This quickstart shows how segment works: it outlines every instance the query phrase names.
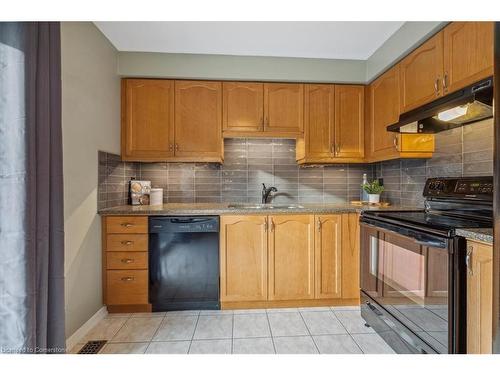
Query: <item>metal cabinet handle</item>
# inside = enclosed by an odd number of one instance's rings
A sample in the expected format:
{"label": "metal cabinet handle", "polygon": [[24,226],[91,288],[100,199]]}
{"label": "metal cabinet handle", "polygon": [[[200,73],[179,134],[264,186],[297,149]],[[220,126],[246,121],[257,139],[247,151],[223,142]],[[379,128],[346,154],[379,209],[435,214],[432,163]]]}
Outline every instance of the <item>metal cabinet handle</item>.
{"label": "metal cabinet handle", "polygon": [[270,231],[273,232],[275,228],[275,225],[273,219],[269,220],[271,221],[270,227]]}
{"label": "metal cabinet handle", "polygon": [[264,123],[264,127],[268,127],[269,125],[269,121],[267,116],[266,115]]}
{"label": "metal cabinet handle", "polygon": [[121,241],[121,244],[127,246],[129,246],[133,244],[133,241],[127,240],[123,240],[125,241]]}
{"label": "metal cabinet handle", "polygon": [[341,147],[340,144],[337,144],[336,147],[336,151],[337,157],[340,153],[340,151]]}
{"label": "metal cabinet handle", "polygon": [[399,145],[398,144],[398,137],[396,136],[394,136],[393,143],[396,150],[398,150]]}
{"label": "metal cabinet handle", "polygon": [[134,260],[130,258],[125,258],[121,259],[121,262],[125,264],[129,264],[134,262]]}
{"label": "metal cabinet handle", "polygon": [[269,227],[268,222],[268,218],[266,217],[264,224],[264,231],[266,231],[267,233],[268,229],[268,225]]}
{"label": "metal cabinet handle", "polygon": [[448,73],[446,72],[445,71],[444,76],[442,80],[442,83],[444,91],[447,92],[448,90],[448,82],[447,84],[448,78]]}
{"label": "metal cabinet handle", "polygon": [[121,226],[127,228],[133,227],[133,224],[131,223],[122,223]]}
{"label": "metal cabinet handle", "polygon": [[473,252],[473,248],[472,246],[468,246],[466,256],[465,262],[466,260],[466,266],[468,274],[471,276],[473,275],[472,260]]}
{"label": "metal cabinet handle", "polygon": [[317,224],[317,228],[318,232],[321,232],[322,227],[322,223],[320,219],[318,217]]}
{"label": "metal cabinet handle", "polygon": [[176,142],[174,147],[175,149],[175,151],[177,151],[179,150],[179,146]]}
{"label": "metal cabinet handle", "polygon": [[169,151],[173,151],[174,149],[174,145],[173,144],[169,144]]}
{"label": "metal cabinet handle", "polygon": [[434,84],[434,85],[436,96],[439,96],[439,87],[440,77],[438,76],[435,81]]}
{"label": "metal cabinet handle", "polygon": [[125,282],[127,282],[134,281],[135,279],[135,278],[131,276],[126,276],[128,277],[122,277],[121,280]]}

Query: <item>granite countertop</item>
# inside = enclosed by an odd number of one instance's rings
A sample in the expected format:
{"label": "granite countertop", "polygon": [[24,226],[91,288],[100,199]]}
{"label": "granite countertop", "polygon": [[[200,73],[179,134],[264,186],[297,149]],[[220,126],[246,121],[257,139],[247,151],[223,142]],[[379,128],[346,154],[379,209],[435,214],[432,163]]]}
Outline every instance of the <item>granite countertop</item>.
{"label": "granite countertop", "polygon": [[[318,214],[360,212],[368,210],[377,210],[396,211],[403,210],[407,211],[419,209],[414,207],[391,206],[385,207],[381,207],[364,205],[364,206],[348,204],[300,204],[301,207],[296,207],[290,208],[286,207],[264,208],[266,209],[251,208],[229,207],[231,203],[170,203],[156,206],[135,206],[127,205],[108,208],[99,210],[98,213],[103,216],[120,215],[207,215],[234,214],[268,214],[305,213]],[[286,206],[286,204],[275,204],[281,206]]]}
{"label": "granite countertop", "polygon": [[456,234],[470,240],[474,240],[493,244],[493,228],[472,228],[470,229],[457,229]]}

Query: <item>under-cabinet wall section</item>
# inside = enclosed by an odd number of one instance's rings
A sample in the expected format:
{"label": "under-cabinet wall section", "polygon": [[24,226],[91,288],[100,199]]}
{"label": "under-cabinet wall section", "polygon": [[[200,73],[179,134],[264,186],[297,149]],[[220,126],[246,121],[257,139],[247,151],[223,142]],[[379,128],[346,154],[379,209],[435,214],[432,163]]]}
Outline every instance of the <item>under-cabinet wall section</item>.
{"label": "under-cabinet wall section", "polygon": [[373,178],[374,166],[367,164],[343,164],[302,167],[295,162],[295,140],[285,139],[224,139],[225,158],[223,164],[207,163],[143,163],[121,162],[119,156],[103,152],[99,153],[99,209],[126,204],[127,198],[128,181],[133,177],[152,181],[152,187],[164,188],[164,203],[209,203],[232,202],[260,202],[262,183],[279,188],[272,202],[291,203],[344,203],[354,200],[359,200],[362,177],[363,173],[367,173],[369,178]]}

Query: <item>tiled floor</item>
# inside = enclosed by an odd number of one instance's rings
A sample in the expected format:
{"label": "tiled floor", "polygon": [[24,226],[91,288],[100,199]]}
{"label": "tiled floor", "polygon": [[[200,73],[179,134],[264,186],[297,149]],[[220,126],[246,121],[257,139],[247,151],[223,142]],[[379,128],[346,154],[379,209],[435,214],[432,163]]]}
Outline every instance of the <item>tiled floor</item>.
{"label": "tiled floor", "polygon": [[86,341],[96,339],[109,340],[100,353],[193,354],[305,354],[393,353],[392,349],[370,328],[366,328],[358,307],[321,307],[315,308],[253,310],[191,311],[143,314],[111,314],[92,329],[80,344],[71,350],[76,353]]}

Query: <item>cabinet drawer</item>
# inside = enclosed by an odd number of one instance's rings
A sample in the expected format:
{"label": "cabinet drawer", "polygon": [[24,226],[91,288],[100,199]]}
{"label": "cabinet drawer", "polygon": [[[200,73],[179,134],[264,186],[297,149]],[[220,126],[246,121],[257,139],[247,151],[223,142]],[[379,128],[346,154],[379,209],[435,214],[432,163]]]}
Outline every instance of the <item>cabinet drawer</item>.
{"label": "cabinet drawer", "polygon": [[111,270],[107,272],[107,305],[131,305],[148,304],[148,270]]}
{"label": "cabinet drawer", "polygon": [[143,216],[109,216],[106,220],[106,227],[107,233],[148,233],[148,221],[147,217]]}
{"label": "cabinet drawer", "polygon": [[126,252],[108,252],[106,255],[106,265],[108,270],[119,270],[142,269],[148,269],[148,252],[134,252],[128,251]]}
{"label": "cabinet drawer", "polygon": [[148,234],[109,234],[106,238],[106,251],[148,251]]}

